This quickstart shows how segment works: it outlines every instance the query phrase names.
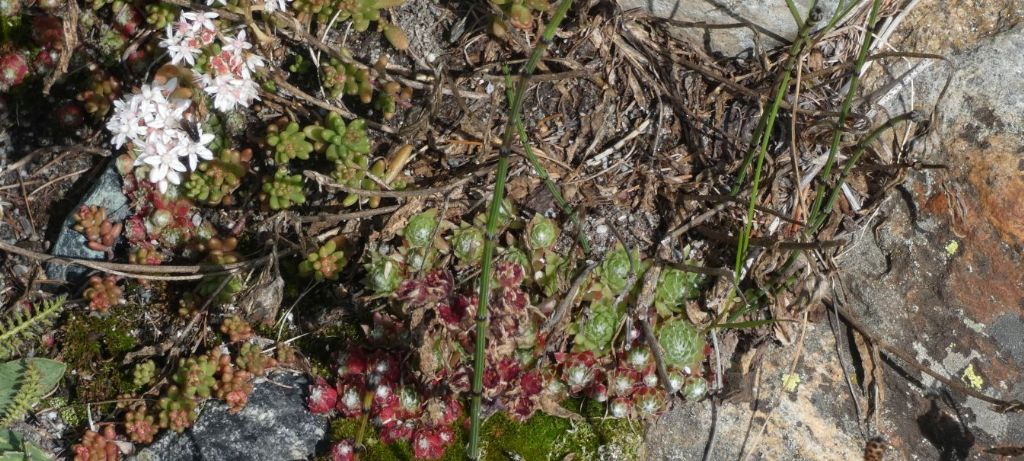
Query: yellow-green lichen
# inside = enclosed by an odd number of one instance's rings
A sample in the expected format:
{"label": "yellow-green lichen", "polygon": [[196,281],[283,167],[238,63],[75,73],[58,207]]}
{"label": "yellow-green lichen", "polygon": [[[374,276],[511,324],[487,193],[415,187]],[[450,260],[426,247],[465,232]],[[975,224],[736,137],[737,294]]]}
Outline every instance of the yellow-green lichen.
{"label": "yellow-green lichen", "polygon": [[945,250],[948,257],[952,257],[957,251],[959,247],[959,242],[956,240],[950,240],[946,246],[945,245]]}
{"label": "yellow-green lichen", "polygon": [[970,363],[964,371],[961,377],[963,381],[969,385],[973,388],[977,390],[981,390],[983,386],[984,382],[983,378],[979,375],[975,371],[973,363]]}
{"label": "yellow-green lichen", "polygon": [[782,376],[783,389],[787,392],[794,393],[801,381],[800,376],[794,373],[787,373]]}

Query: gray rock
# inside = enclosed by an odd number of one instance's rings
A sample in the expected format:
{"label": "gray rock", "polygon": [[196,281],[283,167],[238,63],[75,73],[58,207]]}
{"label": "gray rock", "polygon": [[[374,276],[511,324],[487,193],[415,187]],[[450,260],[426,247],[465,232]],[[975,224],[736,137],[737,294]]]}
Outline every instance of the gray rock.
{"label": "gray rock", "polygon": [[[796,37],[798,27],[784,0],[617,0],[622,10],[640,9],[654,16],[690,23],[729,24],[749,24],[731,28],[705,29],[698,26],[674,28],[672,32],[691,42],[705,44],[712,51],[734,56],[754,47],[755,35],[760,35],[762,46],[777,46],[781,40],[788,41]],[[839,0],[819,0],[818,5],[827,17],[833,15]],[[812,0],[794,0],[802,15],[806,15]]]}
{"label": "gray rock", "polygon": [[[107,208],[108,218],[111,222],[117,222],[126,218],[129,214],[128,200],[122,191],[122,179],[114,163],[110,162],[108,166],[69,216],[64,221],[51,250],[51,255],[75,258],[101,260],[105,257],[104,253],[92,250],[87,247],[85,236],[71,228],[76,224],[73,215],[82,205],[99,206]],[[49,264],[47,268],[47,276],[54,280],[64,280],[75,283],[81,282],[90,270],[80,266],[56,264]]]}
{"label": "gray rock", "polygon": [[168,432],[135,456],[136,461],[192,461],[207,460],[286,461],[312,458],[317,444],[325,437],[328,422],[327,418],[314,415],[307,410],[304,397],[309,382],[304,376],[295,374],[276,374],[257,384],[246,407],[236,415],[228,413],[226,405],[211,400],[206,403],[197,422],[183,433]]}

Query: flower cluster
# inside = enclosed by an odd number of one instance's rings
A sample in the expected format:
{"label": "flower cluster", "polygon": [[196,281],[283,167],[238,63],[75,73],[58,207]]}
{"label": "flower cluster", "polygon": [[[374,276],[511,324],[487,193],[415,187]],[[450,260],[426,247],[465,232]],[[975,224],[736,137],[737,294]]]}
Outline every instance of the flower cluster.
{"label": "flower cluster", "polygon": [[213,99],[215,108],[222,111],[230,111],[238,107],[248,107],[254,99],[258,99],[258,85],[252,78],[252,73],[265,64],[263,58],[251,52],[252,45],[246,38],[246,32],[242,29],[233,39],[219,32],[214,21],[219,15],[213,12],[186,12],[182,13],[177,23],[167,26],[165,38],[160,42],[161,46],[167,49],[174,65],[185,63],[195,72],[197,81]]}
{"label": "flower cluster", "polygon": [[184,173],[188,170],[182,160],[187,160],[190,169],[194,170],[200,158],[208,160],[213,158],[212,152],[205,146],[214,140],[214,135],[203,132],[201,127],[192,120],[186,120],[185,112],[192,106],[189,99],[175,97],[175,92],[178,88],[177,78],[171,78],[162,84],[143,85],[140,90],[124,99],[114,102],[115,110],[106,127],[114,134],[112,142],[118,148],[129,142],[134,146],[136,155],[135,166],[144,165],[149,168],[147,179],[158,186],[161,192],[166,192],[169,184],[180,184]]}

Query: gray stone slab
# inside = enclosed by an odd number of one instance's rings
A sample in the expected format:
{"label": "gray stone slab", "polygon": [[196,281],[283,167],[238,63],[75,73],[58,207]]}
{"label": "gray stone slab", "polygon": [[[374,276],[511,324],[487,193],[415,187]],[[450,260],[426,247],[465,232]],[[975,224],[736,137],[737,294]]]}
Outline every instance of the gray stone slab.
{"label": "gray stone slab", "polygon": [[282,461],[310,459],[315,452],[317,444],[324,440],[329,419],[308,412],[305,402],[305,395],[309,382],[303,375],[289,374],[274,374],[256,385],[248,403],[238,414],[228,413],[226,404],[210,400],[203,406],[199,419],[191,428],[181,433],[166,432],[155,442],[138,453],[134,459],[138,461],[192,461],[209,460]]}
{"label": "gray stone slab", "polygon": [[[73,214],[83,205],[103,207],[107,209],[108,219],[115,223],[124,220],[130,213],[127,199],[122,190],[122,179],[114,163],[110,162],[108,166],[85,195],[81,201],[64,221],[51,250],[51,255],[74,258],[102,260],[106,257],[103,252],[88,249],[84,235],[72,229],[75,224]],[[74,283],[80,283],[90,270],[80,266],[57,264],[48,264],[47,269],[47,276],[54,280],[64,280]]]}
{"label": "gray stone slab", "polygon": [[[654,16],[692,23],[729,24],[749,23],[754,27],[742,26],[729,28],[709,29],[697,27],[678,27],[672,31],[694,43],[704,43],[712,50],[732,57],[754,47],[755,35],[759,35],[763,46],[775,46],[780,44],[779,38],[789,41],[796,37],[797,25],[784,0],[617,0],[623,10],[639,9]],[[839,0],[819,0],[818,5],[828,18],[835,10]],[[812,0],[794,0],[802,15],[806,15]]]}

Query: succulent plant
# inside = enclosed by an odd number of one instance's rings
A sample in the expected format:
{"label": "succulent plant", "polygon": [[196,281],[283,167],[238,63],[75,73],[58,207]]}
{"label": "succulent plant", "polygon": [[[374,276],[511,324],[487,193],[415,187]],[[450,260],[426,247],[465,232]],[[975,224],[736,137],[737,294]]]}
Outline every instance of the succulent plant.
{"label": "succulent plant", "polygon": [[345,257],[343,252],[337,248],[337,243],[333,240],[329,240],[316,251],[309,254],[306,259],[301,262],[298,267],[300,274],[307,276],[312,275],[316,281],[332,280],[336,280],[340,270],[345,264]]}
{"label": "succulent plant", "polygon": [[208,398],[211,396],[216,385],[216,380],[214,376],[217,370],[217,360],[209,355],[201,355],[201,356],[185,359],[181,359],[178,369],[171,379],[178,385],[182,395],[190,398],[195,397]]}
{"label": "succulent plant", "polygon": [[110,251],[121,233],[122,229],[122,224],[112,224],[107,218],[107,213],[105,208],[96,206],[90,206],[82,205],[78,212],[74,214],[74,219],[76,223],[73,227],[74,230],[82,234],[86,237],[86,246],[95,251]]}
{"label": "succulent plant", "polygon": [[296,204],[304,204],[306,200],[302,183],[302,176],[298,174],[289,176],[287,168],[281,167],[277,171],[271,180],[264,183],[262,187],[263,193],[260,195],[273,211],[287,209]]}
{"label": "succulent plant", "polygon": [[330,461],[354,461],[356,452],[354,443],[351,440],[348,439],[336,442],[330,447]]}
{"label": "succulent plant", "polygon": [[366,286],[375,294],[389,294],[395,291],[403,277],[401,266],[399,262],[390,257],[382,255],[377,252],[370,252],[370,259],[364,266],[367,275]]}
{"label": "succulent plant", "polygon": [[181,248],[195,238],[209,238],[212,234],[212,226],[200,218],[194,205],[185,198],[159,193],[155,186],[147,181],[138,182],[132,174],[126,179],[125,191],[131,199],[136,214],[125,220],[125,234],[130,244],[137,246],[151,243],[155,239],[162,249],[173,251]]}
{"label": "succulent plant", "polygon": [[297,349],[289,343],[280,342],[275,345],[275,360],[281,365],[295,364],[297,359]]}
{"label": "succulent plant", "polygon": [[559,232],[558,225],[551,219],[538,214],[533,217],[527,225],[526,229],[527,243],[532,250],[541,250],[550,248],[558,238]]}
{"label": "succulent plant", "polygon": [[421,248],[429,246],[439,223],[436,209],[430,209],[415,215],[410,218],[403,232],[406,242],[410,247]]}
{"label": "succulent plant", "polygon": [[176,20],[178,13],[178,8],[168,4],[149,4],[145,6],[146,17],[146,21],[149,25],[158,30],[163,30],[167,25],[172,23]]}
{"label": "succulent plant", "polygon": [[657,415],[664,410],[667,402],[667,397],[662,389],[654,387],[642,387],[633,396],[634,407],[641,417],[649,417]]}
{"label": "succulent plant", "polygon": [[416,458],[430,460],[440,459],[444,454],[445,450],[451,443],[454,439],[454,434],[449,427],[423,427],[416,431],[412,439],[413,453]]}
{"label": "succulent plant", "polygon": [[403,29],[391,23],[389,23],[383,26],[383,34],[390,44],[396,49],[400,51],[404,51],[408,49],[410,44],[408,37]]}
{"label": "succulent plant", "polygon": [[505,13],[514,27],[525,30],[530,29],[533,23],[533,16],[534,12],[541,12],[545,11],[549,8],[549,4],[547,0],[491,0],[492,3],[500,7],[503,13]]}
{"label": "succulent plant", "polygon": [[313,151],[313,144],[308,141],[305,132],[301,130],[297,122],[292,121],[282,128],[277,124],[272,124],[268,125],[268,131],[266,139],[267,143],[274,148],[274,160],[279,165],[284,165],[289,161],[296,158],[305,160],[309,158],[309,154]]}
{"label": "succulent plant", "polygon": [[136,246],[133,246],[129,252],[129,262],[132,264],[158,265],[163,262],[163,257],[156,249],[153,245],[147,242],[144,242]]}
{"label": "succulent plant", "polygon": [[602,356],[610,352],[613,338],[622,321],[624,310],[621,305],[615,305],[613,296],[604,296],[599,300],[592,302],[588,313],[575,337],[575,349],[579,351],[592,351],[595,355]]}
{"label": "succulent plant", "polygon": [[247,341],[253,334],[251,326],[239,316],[236,315],[226,318],[219,328],[221,332],[229,336],[229,342],[234,343],[245,341]]}
{"label": "succulent plant", "polygon": [[381,87],[381,91],[379,91],[374,99],[374,108],[380,111],[386,120],[390,120],[400,107],[410,107],[413,93],[413,88],[401,84],[397,81],[386,81]]}
{"label": "succulent plant", "polygon": [[484,238],[484,234],[482,229],[476,226],[465,224],[453,232],[451,237],[452,251],[461,264],[466,265],[473,265],[479,263],[483,254]]}
{"label": "succulent plant", "polygon": [[122,296],[122,291],[117,285],[117,278],[111,274],[104,277],[95,275],[88,278],[88,287],[84,290],[83,295],[89,302],[89,308],[94,311],[105,312],[115,305],[121,302]]}
{"label": "succulent plant", "polygon": [[7,92],[12,88],[22,83],[30,71],[26,57],[21,53],[17,52],[12,52],[0,57],[0,92]]}
{"label": "succulent plant", "polygon": [[229,355],[219,355],[216,376],[217,381],[215,395],[219,399],[223,401],[227,404],[229,413],[237,413],[247,404],[249,395],[253,392],[252,380],[252,376],[249,372],[237,369],[231,362]]}
{"label": "succulent plant", "polygon": [[213,237],[200,245],[199,250],[207,252],[207,261],[212,264],[221,265],[227,265],[239,262],[240,256],[236,251],[238,244],[238,239],[233,236],[223,238]]}
{"label": "succulent plant", "polygon": [[[369,163],[369,156],[362,154],[353,154],[351,157],[335,162],[331,176],[336,182],[349,187],[366,190],[379,190],[381,186],[366,174],[371,172],[379,178],[384,170],[382,162],[377,162],[371,167]],[[348,193],[342,200],[342,206],[350,206],[358,203],[371,203],[371,207],[376,207],[379,203],[379,197],[366,198],[356,193]]]}
{"label": "succulent plant", "polygon": [[704,357],[705,338],[686,318],[669,318],[658,328],[657,335],[659,344],[662,350],[665,361],[667,365],[679,368],[688,373],[697,367]]}
{"label": "succulent plant", "polygon": [[145,405],[140,405],[125,414],[125,430],[130,440],[135,443],[142,444],[151,444],[158,429],[153,416],[147,414]]}
{"label": "succulent plant", "polygon": [[358,95],[363,104],[371,102],[373,95],[373,89],[369,69],[357,67],[354,63],[344,63],[333,58],[331,60],[323,64],[321,68],[323,75],[322,79],[324,87],[328,91],[331,98],[337,98],[343,95],[353,96]]}
{"label": "succulent plant", "polygon": [[684,397],[690,401],[696,401],[702,399],[707,394],[708,388],[708,383],[706,379],[698,376],[691,376],[686,378],[682,390]]}
{"label": "succulent plant", "polygon": [[605,259],[598,269],[601,281],[616,295],[631,287],[627,287],[630,277],[631,272],[635,271],[635,274],[638,278],[640,274],[640,259],[638,254],[634,253],[631,260],[631,256],[621,245],[617,245],[614,250],[605,255]]}
{"label": "succulent plant", "polygon": [[125,2],[115,2],[112,10],[113,14],[112,18],[114,27],[124,36],[129,37],[137,33],[142,25],[144,18],[136,8],[129,3]]}
{"label": "succulent plant", "polygon": [[334,2],[327,0],[296,0],[292,3],[291,8],[297,11],[317,16],[317,20],[322,23],[327,23],[333,14],[334,10]]}
{"label": "succulent plant", "polygon": [[678,310],[680,305],[687,300],[696,299],[700,293],[700,287],[703,277],[698,273],[684,271],[671,267],[666,267],[661,271],[655,293],[655,300],[656,306],[662,315],[670,315]]}
{"label": "succulent plant", "polygon": [[404,0],[340,0],[338,4],[339,20],[351,20],[352,26],[356,31],[361,32],[367,30],[371,22],[376,21],[380,19],[380,10],[397,6],[403,3]]}
{"label": "succulent plant", "polygon": [[248,372],[255,376],[261,376],[270,368],[276,366],[276,361],[274,358],[264,354],[257,345],[250,343],[244,343],[241,348],[235,363],[239,368]]}
{"label": "succulent plant", "polygon": [[101,118],[105,117],[113,103],[113,101],[120,97],[120,83],[114,78],[98,67],[92,66],[89,73],[89,81],[85,89],[76,96],[77,100],[83,103],[86,112],[97,118]]}
{"label": "succulent plant", "polygon": [[230,205],[234,202],[231,194],[241,185],[241,180],[248,172],[252,154],[251,148],[240,151],[229,149],[223,149],[215,160],[201,162],[196,170],[192,172],[184,184],[185,195],[196,202],[214,206],[221,205]]}
{"label": "succulent plant", "polygon": [[351,382],[339,380],[336,387],[336,392],[337,398],[335,407],[342,416],[349,417],[355,417],[361,415],[363,411],[363,403],[364,386]]}
{"label": "succulent plant", "polygon": [[198,299],[207,300],[213,298],[211,302],[218,306],[232,302],[235,296],[242,291],[244,287],[241,278],[234,274],[224,274],[222,275],[209,275],[204,277],[196,286],[195,293]]}
{"label": "succulent plant", "polygon": [[101,432],[87,431],[80,442],[72,446],[75,461],[115,461],[120,459],[120,452],[116,442],[116,433],[112,425],[105,425]]}
{"label": "succulent plant", "polygon": [[311,413],[318,414],[323,414],[332,411],[337,403],[338,398],[338,394],[335,388],[322,378],[318,377],[315,383],[309,386],[309,395],[307,398],[307,407]]}
{"label": "succulent plant", "polygon": [[365,120],[361,119],[354,120],[347,124],[340,116],[333,112],[327,115],[324,126],[315,125],[307,127],[304,130],[308,137],[318,143],[323,145],[323,151],[327,159],[334,162],[350,160],[358,154],[369,154],[370,148],[365,126]]}
{"label": "succulent plant", "polygon": [[182,432],[193,424],[198,417],[197,409],[197,402],[191,397],[184,395],[178,386],[173,385],[168,388],[163,397],[158,400],[158,411],[157,420],[161,428],[169,429],[176,432]]}
{"label": "succulent plant", "polygon": [[156,372],[156,364],[151,359],[135,365],[132,374],[132,384],[136,389],[140,389],[152,382]]}

